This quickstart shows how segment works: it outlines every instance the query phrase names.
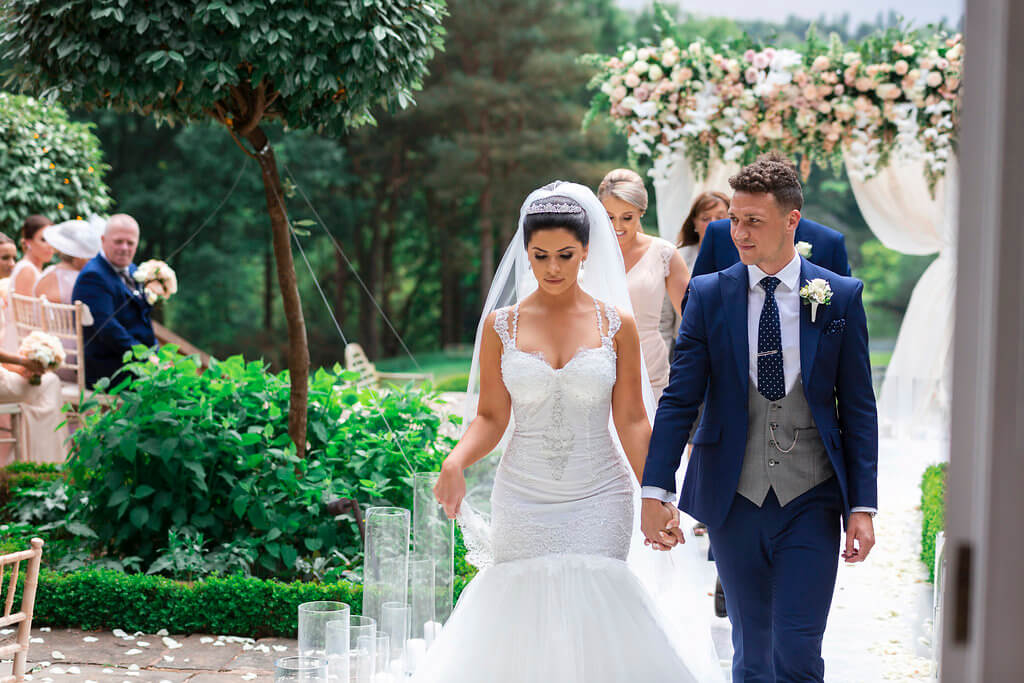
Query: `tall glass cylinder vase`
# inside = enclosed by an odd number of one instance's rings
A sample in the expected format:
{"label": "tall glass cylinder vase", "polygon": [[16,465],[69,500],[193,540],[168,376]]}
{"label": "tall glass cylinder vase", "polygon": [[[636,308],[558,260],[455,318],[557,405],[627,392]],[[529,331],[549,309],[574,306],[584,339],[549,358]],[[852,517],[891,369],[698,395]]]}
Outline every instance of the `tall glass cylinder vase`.
{"label": "tall glass cylinder vase", "polygon": [[434,563],[434,618],[437,623],[427,630],[432,634],[427,640],[431,641],[435,633],[447,619],[453,608],[454,564],[454,522],[448,519],[442,507],[435,499],[433,489],[439,475],[436,471],[413,474],[414,503],[413,522],[413,542],[417,555],[431,558]]}
{"label": "tall glass cylinder vase", "polygon": [[376,621],[372,618],[361,616],[352,616],[350,620],[349,633],[349,655],[350,683],[373,683],[376,654],[375,649],[378,635]]}
{"label": "tall glass cylinder vase", "polygon": [[328,676],[330,683],[350,683],[349,655],[350,645],[350,618],[331,621],[326,624],[326,655],[328,666]]}
{"label": "tall glass cylinder vase", "polygon": [[365,538],[364,577],[362,613],[381,624],[381,606],[386,602],[397,602],[406,605],[408,586],[408,566],[411,516],[408,510],[395,507],[372,507],[367,510],[365,518]]}
{"label": "tall glass cylinder vase", "polygon": [[346,603],[331,601],[315,601],[300,604],[298,608],[298,647],[300,656],[327,658],[327,623],[334,621],[343,621],[346,625],[350,618],[350,607]]}
{"label": "tall glass cylinder vase", "polygon": [[381,605],[382,618],[380,624],[380,632],[388,634],[390,643],[390,656],[389,666],[392,673],[400,676],[404,671],[406,663],[405,659],[408,636],[409,608],[405,603],[389,602]]}
{"label": "tall glass cylinder vase", "polygon": [[415,553],[410,556],[409,567],[409,597],[410,615],[409,638],[423,641],[425,646],[429,645],[433,635],[433,626],[436,622],[435,615],[435,563],[433,558],[421,556]]}

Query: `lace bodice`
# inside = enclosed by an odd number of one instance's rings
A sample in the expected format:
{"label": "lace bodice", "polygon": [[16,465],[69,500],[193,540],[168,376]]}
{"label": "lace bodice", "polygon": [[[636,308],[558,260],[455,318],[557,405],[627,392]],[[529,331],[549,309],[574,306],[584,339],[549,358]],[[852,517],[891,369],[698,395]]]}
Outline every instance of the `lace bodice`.
{"label": "lace bodice", "polygon": [[492,545],[496,562],[559,553],[600,554],[625,559],[631,531],[632,492],[628,473],[609,430],[612,391],[616,380],[616,355],[613,338],[622,325],[616,308],[595,301],[595,319],[602,338],[599,347],[581,347],[563,368],[553,368],[542,355],[517,349],[518,305],[496,311],[495,328],[504,346],[501,361],[502,378],[511,397],[514,423],[513,435],[502,458],[492,497],[493,533]]}

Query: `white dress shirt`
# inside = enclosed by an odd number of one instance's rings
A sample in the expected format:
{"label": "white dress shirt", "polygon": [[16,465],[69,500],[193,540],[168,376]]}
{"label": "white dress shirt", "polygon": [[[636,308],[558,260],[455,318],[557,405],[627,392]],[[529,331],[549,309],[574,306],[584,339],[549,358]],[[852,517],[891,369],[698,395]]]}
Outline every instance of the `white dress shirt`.
{"label": "white dress shirt", "polygon": [[[801,257],[795,253],[793,259],[774,276],[781,281],[774,292],[779,315],[786,393],[791,391],[800,375],[800,312],[801,302],[799,294],[800,285]],[[756,265],[747,265],[748,277],[747,326],[748,336],[748,366],[750,381],[757,387],[757,358],[759,321],[766,297],[765,290],[759,285],[762,279],[769,276]],[[676,494],[654,486],[643,486],[642,497],[672,502],[677,498]],[[850,512],[876,512],[875,508],[855,507]]]}

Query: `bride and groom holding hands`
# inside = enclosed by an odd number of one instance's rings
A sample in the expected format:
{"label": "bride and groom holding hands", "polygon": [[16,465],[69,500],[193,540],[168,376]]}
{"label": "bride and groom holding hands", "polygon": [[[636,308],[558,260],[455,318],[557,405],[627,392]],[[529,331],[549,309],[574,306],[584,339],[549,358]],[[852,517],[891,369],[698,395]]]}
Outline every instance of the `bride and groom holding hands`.
{"label": "bride and groom holding hands", "polygon": [[[860,281],[820,268],[797,254],[794,239],[803,201],[799,178],[787,160],[767,155],[732,177],[731,235],[741,262],[690,282],[667,386],[655,408],[631,311],[622,257],[604,209],[589,188],[558,182],[532,193],[522,206],[519,229],[499,267],[478,330],[470,390],[478,394],[476,416],[442,468],[435,494],[450,516],[459,516],[468,548],[493,562],[472,581],[416,676],[417,681],[712,681],[723,679],[703,611],[660,591],[650,563],[682,552],[644,553],[642,543],[665,552],[684,542],[678,508],[707,525],[732,624],[732,681],[823,681],[821,647],[840,557],[851,563],[865,560],[874,543],[872,518],[877,507],[877,421],[869,365],[867,329]],[[490,529],[470,523],[463,470],[495,449],[512,426],[495,479]],[[694,445],[680,491],[676,492],[676,472],[690,436]],[[681,578],[691,596],[704,593],[697,577]]]}

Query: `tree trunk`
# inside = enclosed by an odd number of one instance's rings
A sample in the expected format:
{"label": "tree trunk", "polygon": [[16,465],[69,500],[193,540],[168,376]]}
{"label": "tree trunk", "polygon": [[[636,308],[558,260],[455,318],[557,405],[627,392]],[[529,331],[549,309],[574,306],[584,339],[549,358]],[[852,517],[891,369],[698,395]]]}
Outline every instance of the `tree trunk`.
{"label": "tree trunk", "polygon": [[273,268],[273,250],[269,243],[264,251],[263,295],[263,307],[264,329],[269,336],[273,330],[273,293],[271,288]]}
{"label": "tree trunk", "polygon": [[271,219],[272,239],[276,261],[278,279],[288,332],[288,365],[290,381],[289,432],[299,457],[304,457],[306,444],[308,383],[310,360],[305,326],[290,243],[290,234],[282,187],[274,155],[266,134],[257,126],[245,136],[256,152],[256,159],[260,166],[264,185],[268,213]]}

